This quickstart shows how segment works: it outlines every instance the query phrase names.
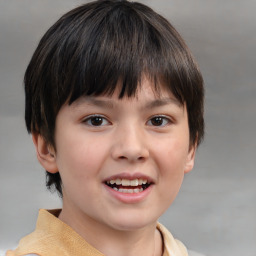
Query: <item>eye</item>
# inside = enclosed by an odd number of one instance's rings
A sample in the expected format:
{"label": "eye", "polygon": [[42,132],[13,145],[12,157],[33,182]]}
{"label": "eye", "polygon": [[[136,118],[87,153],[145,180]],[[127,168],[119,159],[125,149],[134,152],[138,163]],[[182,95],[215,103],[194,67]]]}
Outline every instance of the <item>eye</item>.
{"label": "eye", "polygon": [[87,124],[89,126],[105,126],[110,124],[110,123],[107,119],[102,116],[98,115],[93,115],[88,117],[83,120],[83,123]]}
{"label": "eye", "polygon": [[153,126],[158,126],[160,127],[165,126],[171,123],[171,122],[170,118],[163,116],[155,116],[151,118],[147,123],[148,125]]}

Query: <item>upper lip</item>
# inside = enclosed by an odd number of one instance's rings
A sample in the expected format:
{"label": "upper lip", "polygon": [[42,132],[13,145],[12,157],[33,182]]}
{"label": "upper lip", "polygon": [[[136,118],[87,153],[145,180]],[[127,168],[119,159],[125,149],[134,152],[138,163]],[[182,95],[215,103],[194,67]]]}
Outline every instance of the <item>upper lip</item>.
{"label": "upper lip", "polygon": [[122,179],[132,180],[136,179],[140,179],[147,180],[147,182],[153,184],[151,183],[155,183],[153,179],[150,177],[144,174],[140,173],[133,173],[135,174],[127,173],[126,172],[124,173],[117,174],[107,177],[107,178],[103,180],[103,184],[104,183],[111,180]]}

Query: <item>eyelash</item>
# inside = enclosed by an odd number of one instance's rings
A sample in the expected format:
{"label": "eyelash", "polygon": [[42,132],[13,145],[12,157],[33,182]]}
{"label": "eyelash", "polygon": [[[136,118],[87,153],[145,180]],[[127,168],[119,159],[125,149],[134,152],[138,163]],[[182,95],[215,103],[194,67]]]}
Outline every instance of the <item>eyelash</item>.
{"label": "eyelash", "polygon": [[[156,125],[150,124],[150,126],[160,127],[164,127],[167,126],[172,123],[171,117],[170,119],[169,117],[162,115],[157,115],[152,117],[147,121],[147,125],[150,121],[152,124],[152,120],[154,120],[158,122],[160,119],[161,124],[160,122],[160,125]],[[164,120],[165,122],[163,125]]]}
{"label": "eyelash", "polygon": [[[86,117],[83,121],[83,123],[87,124],[88,126],[99,127],[109,125],[110,123],[104,116],[98,115],[93,115]],[[98,122],[99,120],[100,124],[98,125],[96,125],[92,123],[93,121],[94,118],[94,121]],[[101,124],[103,123],[105,122],[105,124]]]}
{"label": "eyelash", "polygon": [[[83,121],[83,123],[87,124],[88,126],[99,127],[105,126],[111,124],[104,116],[100,115],[93,115],[86,117]],[[157,127],[164,127],[169,125],[172,121],[170,118],[162,115],[158,115],[151,117],[146,123],[147,125]],[[155,123],[155,126],[152,122],[153,120],[157,122],[159,123]],[[94,121],[98,122],[98,126],[96,123],[93,124]],[[151,121],[151,125],[150,123]]]}

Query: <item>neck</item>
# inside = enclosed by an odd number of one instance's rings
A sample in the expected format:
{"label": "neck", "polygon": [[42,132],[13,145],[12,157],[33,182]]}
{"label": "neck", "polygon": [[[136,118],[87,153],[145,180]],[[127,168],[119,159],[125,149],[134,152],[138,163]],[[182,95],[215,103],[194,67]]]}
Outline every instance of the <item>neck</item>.
{"label": "neck", "polygon": [[159,231],[156,227],[156,223],[152,223],[152,224],[146,227],[134,230],[116,230],[101,224],[92,219],[88,217],[85,220],[85,216],[79,218],[78,216],[71,218],[66,218],[66,214],[62,211],[58,218],[70,226],[81,236],[90,244],[105,255],[108,256],[132,256],[136,255],[145,256],[161,256],[163,251],[162,243],[162,239],[161,235]]}
{"label": "neck", "polygon": [[146,229],[135,231],[125,231],[119,232],[119,235],[112,236],[111,239],[106,239],[104,244],[101,245],[101,249],[104,254],[110,256],[132,256],[136,255],[147,256],[162,256],[162,240],[160,232],[154,226],[149,232],[148,228]]}

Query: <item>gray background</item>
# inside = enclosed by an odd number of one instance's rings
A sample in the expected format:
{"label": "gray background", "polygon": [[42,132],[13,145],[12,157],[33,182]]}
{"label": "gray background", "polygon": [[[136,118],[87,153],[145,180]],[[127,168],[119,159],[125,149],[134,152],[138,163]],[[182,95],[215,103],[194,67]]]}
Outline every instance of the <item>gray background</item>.
{"label": "gray background", "polygon": [[[148,4],[169,19],[185,39],[198,61],[205,79],[206,91],[206,138],[198,153],[195,169],[186,176],[183,187],[177,199],[161,220],[169,229],[191,249],[213,256],[256,256],[256,194],[255,177],[256,141],[255,137],[256,125],[256,64],[256,0],[250,0],[162,0],[154,1],[140,1]],[[37,162],[30,136],[26,132],[23,119],[24,111],[24,98],[22,84],[23,74],[27,64],[40,38],[48,27],[63,13],[85,1],[49,0],[0,0],[0,208],[0,249],[11,248],[17,243],[20,237],[30,232],[34,227],[38,208],[53,208],[62,205],[58,197],[47,192],[44,185],[45,181],[44,172]]]}

